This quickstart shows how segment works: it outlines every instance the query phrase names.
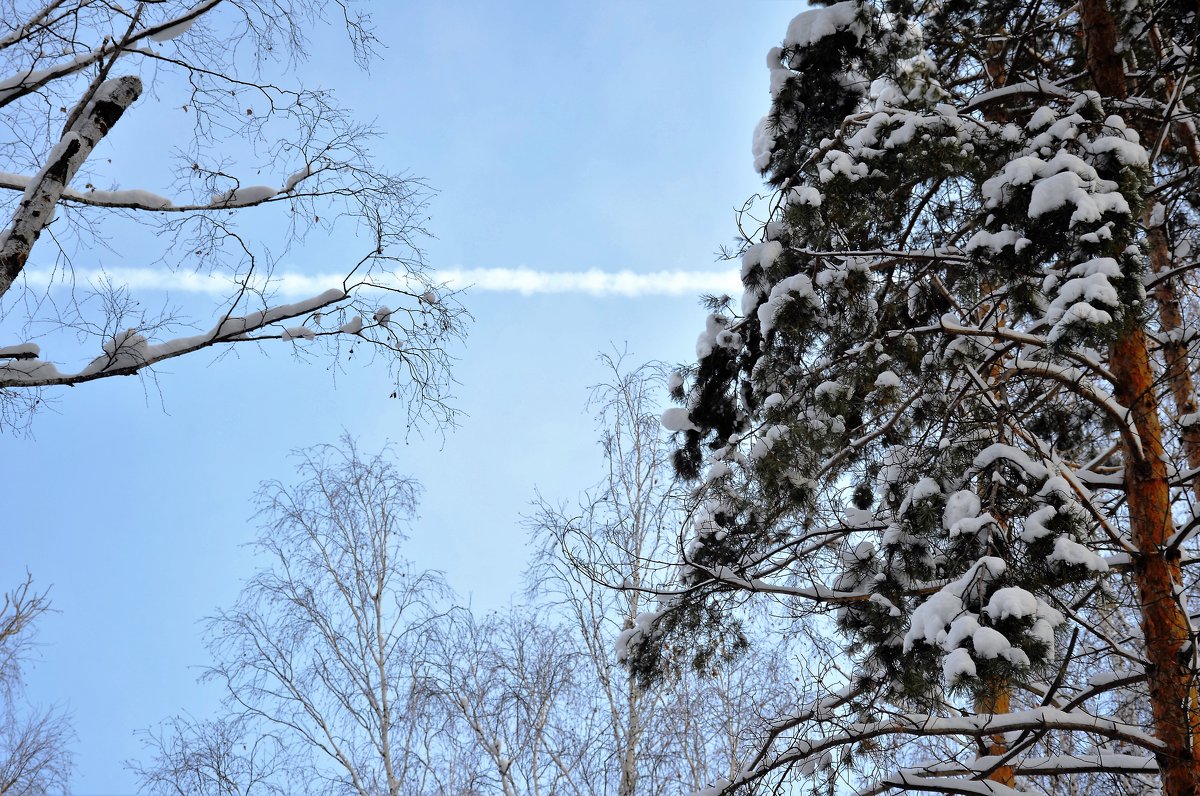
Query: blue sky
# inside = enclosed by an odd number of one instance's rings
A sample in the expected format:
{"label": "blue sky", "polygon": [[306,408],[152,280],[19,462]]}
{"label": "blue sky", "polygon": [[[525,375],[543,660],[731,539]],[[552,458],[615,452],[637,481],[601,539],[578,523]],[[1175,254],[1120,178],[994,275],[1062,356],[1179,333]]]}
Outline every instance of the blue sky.
{"label": "blue sky", "polygon": [[[334,377],[324,362],[298,363],[283,350],[222,358],[204,354],[172,362],[153,381],[109,380],[65,391],[34,423],[31,439],[8,437],[7,542],[0,578],[14,586],[27,568],[52,594],[57,612],[42,623],[40,659],[29,673],[31,699],[69,705],[78,731],[76,793],[129,794],[135,786],[121,763],[140,752],[132,733],[182,709],[205,715],[213,697],[193,681],[205,658],[198,619],[231,601],[253,564],[242,545],[254,538],[250,498],[260,479],[289,477],[288,451],[351,433],[369,448],[394,440],[402,468],[426,487],[408,555],[420,566],[442,569],[460,596],[481,608],[503,604],[520,586],[527,553],[520,518],[538,489],[550,499],[571,499],[599,476],[594,424],[584,409],[588,386],[602,377],[596,352],[628,347],[632,360],[686,361],[704,319],[694,294],[597,295],[581,290],[522,294],[493,277],[462,300],[475,319],[466,344],[456,350],[457,405],[466,415],[453,433],[405,440],[404,414],[390,395],[387,373],[360,368]],[[751,132],[768,101],[764,56],[803,4],[788,2],[493,3],[452,1],[436,3],[376,3],[378,35],[386,48],[368,78],[357,72],[334,35],[319,34],[299,77],[327,88],[384,132],[376,151],[385,165],[422,175],[438,192],[430,206],[428,261],[442,271],[523,268],[535,272],[710,273],[732,269],[713,254],[734,236],[733,209],[760,187],[749,156]],[[141,145],[134,109],[109,142],[113,159],[133,158]],[[305,261],[333,255],[315,246],[295,255],[298,272],[337,270],[338,264]],[[198,300],[178,291],[172,300]]]}

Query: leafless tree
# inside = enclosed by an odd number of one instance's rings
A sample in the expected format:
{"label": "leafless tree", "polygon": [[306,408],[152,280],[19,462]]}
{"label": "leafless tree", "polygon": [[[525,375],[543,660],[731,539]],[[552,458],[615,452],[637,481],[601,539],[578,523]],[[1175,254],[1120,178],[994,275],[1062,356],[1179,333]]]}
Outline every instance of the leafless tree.
{"label": "leafless tree", "polygon": [[144,746],[154,762],[151,766],[136,762],[130,765],[138,776],[140,788],[148,792],[186,796],[282,796],[297,789],[297,783],[289,780],[289,758],[285,744],[274,734],[260,735],[251,723],[238,716],[201,721],[190,717],[173,717],[158,728],[143,733]]}
{"label": "leafless tree", "polygon": [[540,550],[531,572],[531,591],[563,612],[574,629],[592,702],[600,714],[591,730],[601,773],[585,780],[580,792],[623,796],[693,791],[731,773],[746,742],[745,727],[755,726],[768,706],[778,705],[790,692],[788,652],[775,644],[744,650],[740,661],[694,660],[692,650],[675,649],[671,678],[648,691],[618,659],[619,641],[632,633],[639,618],[656,610],[652,590],[670,585],[676,573],[667,559],[684,520],[684,498],[670,466],[671,447],[659,421],[659,401],[668,384],[663,368],[654,363],[630,369],[621,354],[600,356],[608,379],[593,389],[590,404],[598,425],[605,472],[599,484],[575,506],[555,505],[541,498],[530,523]]}
{"label": "leafless tree", "polygon": [[[235,605],[212,618],[207,626],[214,663],[206,676],[225,688],[229,722],[216,724],[174,723],[173,729],[189,749],[158,743],[156,760],[138,768],[144,785],[157,789],[164,782],[187,794],[267,792],[284,784],[292,791],[370,795],[428,792],[432,746],[443,724],[427,672],[447,590],[439,574],[415,570],[399,551],[415,507],[416,483],[397,474],[386,453],[364,456],[348,438],[341,446],[321,446],[298,453],[300,482],[294,487],[275,482],[264,485],[259,496],[263,530],[256,547],[271,562],[248,581]],[[238,738],[268,739],[259,758],[268,767],[284,753],[295,779],[283,783],[271,773],[256,783],[245,751],[232,766],[223,762],[230,727]],[[201,753],[192,761],[187,754],[193,747]]]}
{"label": "leafless tree", "polygon": [[[152,0],[123,4],[85,0],[4,0],[0,10],[0,212],[11,219],[0,234],[0,334],[15,338],[0,348],[0,424],[20,425],[51,388],[144,371],[158,363],[209,348],[223,349],[261,341],[284,341],[301,358],[324,346],[340,365],[351,359],[379,359],[391,368],[412,416],[447,419],[446,345],[462,333],[463,312],[451,291],[434,282],[421,257],[426,188],[418,178],[386,172],[374,164],[368,146],[376,132],[339,106],[329,92],[296,85],[294,68],[307,57],[308,32],[330,12],[345,26],[356,62],[366,67],[376,44],[369,17],[352,14],[346,5],[302,0]],[[221,298],[209,320],[144,307],[132,290],[148,278],[198,281]],[[327,240],[338,261],[308,265],[300,286],[282,283],[276,269],[286,258],[301,257],[318,238]],[[283,290],[315,294],[286,304],[279,300]],[[145,178],[155,190],[128,187]],[[82,365],[58,366],[77,356]]]}
{"label": "leafless tree", "polygon": [[471,760],[474,787],[479,791],[514,796],[544,793],[588,793],[590,783],[604,776],[594,739],[590,683],[582,677],[584,660],[577,640],[570,631],[527,607],[516,607],[478,617],[465,610],[458,612],[442,633],[437,675],[442,685],[439,694],[454,717],[455,732],[445,740],[461,760]]}
{"label": "leafless tree", "polygon": [[42,708],[28,704],[24,698],[21,665],[27,658],[34,642],[35,621],[49,610],[47,592],[34,591],[32,578],[27,576],[23,583],[5,595],[0,610],[0,795],[31,796],[53,792],[66,792],[72,760],[69,748],[73,733],[68,716],[56,707]]}

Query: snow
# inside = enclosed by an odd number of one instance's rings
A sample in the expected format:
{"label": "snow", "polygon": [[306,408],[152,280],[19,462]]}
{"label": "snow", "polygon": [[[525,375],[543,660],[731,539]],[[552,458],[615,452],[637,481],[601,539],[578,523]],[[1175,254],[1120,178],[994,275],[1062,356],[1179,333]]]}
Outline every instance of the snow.
{"label": "snow", "polygon": [[703,359],[709,356],[717,347],[737,350],[741,343],[741,336],[728,329],[730,319],[714,313],[707,317],[705,330],[698,336],[696,344],[697,359]]}
{"label": "snow", "polygon": [[777,241],[763,241],[751,245],[743,255],[742,259],[741,276],[744,281],[754,268],[760,267],[764,270],[769,269],[783,252],[783,245]]}
{"label": "snow", "polygon": [[1140,674],[1140,666],[1138,671],[1118,671],[1108,670],[1095,673],[1089,676],[1087,682],[1088,689],[1105,689],[1114,683],[1118,683],[1134,674]]}
{"label": "snow", "polygon": [[277,189],[271,186],[259,185],[238,188],[216,194],[211,197],[211,205],[221,207],[243,207],[263,202],[277,195]]}
{"label": "snow", "polygon": [[986,208],[995,208],[1007,203],[1011,199],[1013,186],[1033,184],[1027,216],[1034,220],[1068,205],[1074,206],[1070,221],[1070,227],[1082,222],[1097,222],[1107,213],[1130,214],[1129,205],[1114,182],[1100,179],[1094,167],[1076,155],[1066,151],[1058,151],[1051,160],[1045,161],[1035,155],[1020,156],[1007,162],[1000,172],[983,183],[982,190]]}
{"label": "snow", "polygon": [[186,18],[153,34],[149,38],[156,42],[164,42],[179,37],[188,31],[197,19],[219,4],[223,0],[202,0],[204,1],[185,13]]}
{"label": "snow", "polygon": [[0,359],[28,359],[40,357],[40,347],[36,344],[30,342],[26,342],[10,346],[0,348]]}
{"label": "snow", "polygon": [[[137,189],[113,190],[112,191],[92,189],[81,191],[66,186],[62,195],[65,199],[86,202],[93,204],[119,206],[135,206],[152,209],[165,209],[174,207],[173,201],[168,198],[147,190]],[[24,191],[28,188],[33,178],[27,175],[0,171],[0,186]]]}
{"label": "snow", "polygon": [[966,648],[958,648],[949,653],[943,660],[943,674],[947,683],[953,683],[965,678],[975,677],[977,673],[976,665]]}
{"label": "snow", "polygon": [[[1088,151],[1094,154],[1112,154],[1120,164],[1140,168],[1149,167],[1149,155],[1144,146],[1136,141],[1137,135],[1135,131],[1129,129],[1124,137],[1112,136],[1101,136],[1088,145]],[[1110,122],[1117,117],[1110,117]]]}
{"label": "snow", "polygon": [[165,42],[176,38],[187,32],[193,25],[195,18],[187,19],[163,29],[151,35],[150,38],[156,42]]}
{"label": "snow", "polygon": [[932,646],[940,646],[949,638],[947,629],[955,619],[966,610],[961,596],[948,588],[937,591],[913,610],[910,620],[910,627],[904,638],[903,647],[905,652],[911,651],[916,641],[922,641]]}
{"label": "snow", "polygon": [[843,512],[845,524],[852,526],[861,526],[871,524],[874,520],[874,513],[869,509],[861,509],[851,506],[844,508]]}
{"label": "snow", "polygon": [[769,427],[756,438],[752,444],[748,455],[750,459],[755,460],[759,459],[766,455],[774,446],[778,440],[788,434],[789,430],[787,425],[777,424]]}
{"label": "snow", "polygon": [[[1043,618],[1037,618],[1028,632],[1030,636],[1045,645],[1050,660],[1053,660],[1054,654],[1055,628],[1062,623],[1063,617],[1057,612],[1053,612],[1058,614],[1058,621],[1056,622]],[[1043,606],[1042,610],[1052,610]]]}
{"label": "snow", "polygon": [[797,274],[780,281],[773,287],[767,300],[757,308],[761,331],[764,336],[774,329],[778,314],[786,304],[796,300],[804,301],[816,309],[821,309],[822,303],[814,290],[812,282],[806,274]]}
{"label": "snow", "polygon": [[99,204],[119,206],[132,205],[152,209],[166,209],[174,206],[173,202],[168,198],[147,190],[132,189],[108,191],[100,190],[90,190],[85,193],[69,189],[63,193],[65,198],[72,199],[77,199]]}
{"label": "snow", "polygon": [[663,427],[672,432],[679,432],[695,430],[700,430],[690,419],[687,409],[680,407],[672,407],[663,412],[661,418],[661,423]]}
{"label": "snow", "polygon": [[1043,130],[1053,124],[1058,118],[1053,109],[1048,106],[1043,106],[1034,111],[1028,122],[1025,126],[1027,130],[1037,131],[1038,130]]}
{"label": "snow", "polygon": [[1013,646],[1003,634],[991,627],[980,627],[975,632],[972,638],[972,645],[975,655],[981,658],[990,659],[1002,657],[1019,666],[1027,667],[1030,663],[1027,655],[1021,650]]}
{"label": "snow", "polygon": [[1037,614],[1039,605],[1037,598],[1031,593],[1021,587],[1005,587],[996,590],[991,596],[987,605],[982,610],[994,621],[1002,620],[1009,617],[1023,618]]}
{"label": "snow", "polygon": [[312,175],[312,165],[306,165],[306,166],[289,176],[282,187],[280,188],[279,192],[284,194],[292,192],[300,182]]}
{"label": "snow", "polygon": [[26,360],[11,360],[0,366],[0,385],[19,385],[52,381],[62,378],[63,375],[54,364],[38,359],[30,359]]}
{"label": "snow", "polygon": [[798,206],[820,207],[822,203],[823,199],[822,194],[814,187],[807,185],[803,185],[792,189],[788,194],[787,201],[789,205]]}
{"label": "snow", "polygon": [[303,301],[273,307],[238,317],[228,317],[207,333],[173,339],[152,345],[136,329],[129,329],[106,340],[103,345],[104,353],[77,374],[62,374],[53,364],[39,360],[14,360],[0,367],[0,384],[27,385],[62,383],[102,376],[108,372],[127,368],[138,369],[172,357],[211,345],[215,342],[242,339],[247,334],[285,319],[306,315],[344,299],[347,295],[343,290],[332,289]]}
{"label": "snow", "polygon": [[1092,222],[1099,221],[1105,212],[1129,214],[1130,210],[1125,198],[1114,190],[1102,191],[1087,190],[1097,185],[1073,171],[1062,171],[1039,180],[1033,189],[1028,210],[1029,218],[1036,219],[1045,214],[1056,210],[1068,204],[1073,204],[1075,208],[1070,220],[1072,226],[1081,221]]}
{"label": "snow", "polygon": [[979,517],[981,509],[981,502],[979,498],[974,492],[967,490],[961,490],[949,495],[943,514],[943,527],[952,534],[956,534],[963,528],[963,521]]}
{"label": "snow", "polygon": [[1061,561],[1068,564],[1082,565],[1094,572],[1106,572],[1109,568],[1108,562],[1101,556],[1091,551],[1083,545],[1064,536],[1059,536],[1055,541],[1053,552],[1048,557],[1049,561]]}
{"label": "snow", "polygon": [[281,336],[284,341],[298,339],[315,340],[317,335],[313,330],[305,326],[286,327]]}
{"label": "snow", "polygon": [[752,154],[756,171],[763,172],[768,168],[772,151],[775,145],[775,141],[769,119],[764,115],[757,124],[754,130],[752,144]]}
{"label": "snow", "polygon": [[346,323],[339,327],[339,332],[347,334],[356,335],[360,333],[364,324],[363,318],[359,316],[356,316]]}
{"label": "snow", "polygon": [[840,557],[844,565],[851,565],[860,564],[871,560],[875,553],[875,548],[873,543],[867,539],[859,542],[852,548],[846,549],[841,552]]}
{"label": "snow", "polygon": [[1049,474],[1045,466],[1040,463],[1032,461],[1024,452],[1012,446],[1001,443],[993,443],[974,457],[973,464],[975,468],[982,470],[1001,460],[1007,460],[1017,468],[1033,478],[1043,479]]}
{"label": "snow", "polygon": [[[1011,763],[1022,775],[1059,774],[1076,771],[1094,771],[1098,766],[1110,771],[1142,772],[1153,773],[1159,769],[1154,758],[1106,752],[1090,754],[1073,753],[1043,757],[1021,757],[1006,760],[1000,755],[984,755],[969,761],[931,761],[919,766],[903,769],[901,773],[954,774],[973,772],[989,772],[1003,762]],[[1022,796],[1034,796],[1028,791],[1022,791]],[[963,780],[955,780],[955,785]]]}
{"label": "snow", "polygon": [[1010,247],[1018,254],[1032,242],[1016,230],[1005,229],[998,232],[991,232],[984,230],[978,230],[966,243],[963,250],[968,253],[972,253],[981,249],[985,249],[993,253],[999,253],[1004,249]]}
{"label": "snow", "polygon": [[304,301],[278,306],[239,317],[232,317],[224,321],[209,334],[167,342],[155,348],[159,348],[163,346],[176,348],[182,345],[190,345],[192,341],[207,339],[225,339],[257,329],[284,319],[307,314],[346,298],[345,290],[331,289]]}
{"label": "snow", "polygon": [[387,325],[393,310],[385,305],[381,305],[374,311],[373,318],[376,324]]}
{"label": "snow", "polygon": [[869,602],[879,605],[887,610],[889,615],[893,617],[899,617],[902,615],[900,609],[884,596],[877,593],[872,593],[868,599]]}
{"label": "snow", "polygon": [[712,464],[705,475],[704,480],[706,483],[728,476],[731,471],[729,465],[724,462],[719,461]]}
{"label": "snow", "polygon": [[942,490],[937,481],[928,477],[923,477],[918,481],[909,494],[910,501],[914,503],[936,495],[941,494]]}
{"label": "snow", "polygon": [[1111,313],[1094,305],[1116,309],[1122,306],[1119,295],[1108,279],[1122,277],[1121,269],[1115,258],[1101,257],[1088,260],[1073,266],[1067,274],[1072,277],[1060,285],[1045,318],[1053,326],[1047,339],[1056,340],[1074,324],[1104,324],[1112,321]]}
{"label": "snow", "polygon": [[[919,640],[933,646],[941,646],[949,651],[949,647],[958,643],[965,637],[964,631],[973,632],[975,617],[966,608],[963,597],[969,590],[995,579],[1005,572],[1006,564],[1001,558],[986,556],[979,559],[959,578],[945,585],[913,610],[910,620],[910,627],[903,638],[903,650],[908,653]],[[955,627],[955,623],[965,618],[967,623]]]}
{"label": "snow", "polygon": [[861,5],[855,0],[847,0],[827,7],[809,10],[799,14],[790,22],[783,45],[788,48],[806,48],[826,37],[845,31],[851,31],[860,41],[866,32],[866,28],[858,19]]}
{"label": "snow", "polygon": [[37,70],[22,69],[17,73],[0,80],[0,101],[6,100],[9,95],[19,92],[26,86],[44,83],[55,76],[69,74],[82,68],[86,65],[95,61],[98,54],[94,51],[83,51],[67,61],[59,63],[45,69]]}
{"label": "snow", "polygon": [[147,364],[149,355],[147,339],[136,330],[131,328],[106,339],[102,345],[103,354],[95,359],[81,371],[80,375],[89,375],[101,372],[132,367],[139,368]]}
{"label": "snow", "polygon": [[1051,504],[1035,510],[1025,521],[1020,537],[1024,542],[1030,543],[1053,532],[1044,525],[1056,516],[1058,510]]}
{"label": "snow", "polygon": [[972,613],[965,612],[953,620],[940,643],[943,649],[950,651],[958,648],[967,640],[973,637],[976,630],[981,626],[978,620],[978,616]]}
{"label": "snow", "polygon": [[630,654],[630,648],[652,632],[654,625],[664,612],[660,611],[639,613],[634,621],[633,626],[622,631],[616,642],[616,654],[618,662],[625,662]]}
{"label": "snow", "polygon": [[776,64],[770,71],[770,96],[774,101],[785,87],[788,80],[796,74],[790,69],[780,64]]}
{"label": "snow", "polygon": [[885,370],[878,374],[877,378],[875,379],[874,386],[881,389],[898,388],[901,383],[899,376],[891,370]]}
{"label": "snow", "polygon": [[835,400],[849,393],[850,388],[838,381],[823,381],[814,390],[814,396],[818,401],[828,396]]}

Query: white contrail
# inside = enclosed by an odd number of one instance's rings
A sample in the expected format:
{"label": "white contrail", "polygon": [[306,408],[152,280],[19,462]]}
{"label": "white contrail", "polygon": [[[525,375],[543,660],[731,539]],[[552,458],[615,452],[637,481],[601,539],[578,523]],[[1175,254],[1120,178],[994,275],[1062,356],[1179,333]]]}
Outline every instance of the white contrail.
{"label": "white contrail", "polygon": [[619,296],[630,297],[660,295],[678,296],[705,293],[740,293],[741,287],[736,271],[661,271],[644,273],[627,270],[607,271],[592,269],[585,271],[538,271],[522,266],[518,268],[447,269],[436,271],[435,278],[453,287],[500,292],[516,292],[526,295],[552,293],[567,293],[597,296]]}
{"label": "white contrail", "polygon": [[[692,296],[705,293],[737,295],[742,290],[736,271],[675,271],[635,272],[630,270],[540,271],[525,267],[512,268],[450,268],[433,270],[430,281],[457,290],[518,293],[522,295],[553,294],[575,294],[599,297]],[[76,269],[71,276],[76,284],[104,281],[138,291],[153,290],[180,293],[228,294],[237,284],[227,276],[146,268],[114,268],[110,269]],[[311,296],[342,284],[343,276],[331,274],[310,275],[291,272],[278,272],[272,275],[269,285],[275,295],[282,297]],[[32,286],[43,287],[63,283],[63,274],[29,268],[23,275]]]}

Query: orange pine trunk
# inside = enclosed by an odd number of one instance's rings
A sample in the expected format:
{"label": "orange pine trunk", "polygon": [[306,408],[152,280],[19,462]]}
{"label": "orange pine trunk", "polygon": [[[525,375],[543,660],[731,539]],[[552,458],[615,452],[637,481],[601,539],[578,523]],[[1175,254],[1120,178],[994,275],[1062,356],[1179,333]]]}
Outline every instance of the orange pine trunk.
{"label": "orange pine trunk", "polygon": [[[1137,550],[1133,569],[1141,610],[1143,635],[1150,664],[1147,675],[1154,735],[1165,744],[1157,757],[1165,796],[1196,796],[1200,791],[1200,757],[1196,743],[1200,738],[1195,684],[1192,675],[1189,619],[1178,597],[1182,582],[1178,549],[1167,549],[1174,532],[1156,385],[1143,326],[1132,308],[1124,330],[1112,348],[1110,365],[1115,381],[1115,398],[1129,410],[1141,441],[1141,450],[1124,450],[1126,495],[1132,541]],[[1122,56],[1118,47],[1117,25],[1104,0],[1081,0],[1080,19],[1086,52],[1088,73],[1101,95],[1122,100],[1128,95]]]}
{"label": "orange pine trunk", "polygon": [[[1165,340],[1162,349],[1165,366],[1165,377],[1172,394],[1176,420],[1184,421],[1194,419],[1198,410],[1193,379],[1189,362],[1189,346],[1182,334],[1184,327],[1182,307],[1174,279],[1164,279],[1155,286],[1152,294],[1158,308],[1159,321]],[[1155,274],[1162,274],[1170,270],[1172,264],[1165,228],[1161,225],[1153,225],[1148,228],[1148,250],[1152,269]],[[1190,469],[1200,469],[1200,423],[1184,425],[1181,432],[1181,441]],[[1191,486],[1194,495],[1200,502],[1200,478],[1193,480]]]}
{"label": "orange pine trunk", "polygon": [[[987,697],[978,699],[976,703],[976,709],[978,713],[995,715],[1009,713],[1011,709],[1010,698],[1010,689],[1006,684],[998,683],[994,692]],[[987,779],[1012,788],[1016,788],[1016,779],[1012,766],[1005,765],[997,768],[988,775]],[[987,747],[987,754],[994,756],[1004,755],[1008,750],[1008,746],[1004,734],[990,736]]]}
{"label": "orange pine trunk", "polygon": [[1200,736],[1195,689],[1190,666],[1189,621],[1176,593],[1183,585],[1178,550],[1166,550],[1174,531],[1170,508],[1169,489],[1154,382],[1144,332],[1133,319],[1113,348],[1111,365],[1116,381],[1116,399],[1130,409],[1142,443],[1143,451],[1125,450],[1125,470],[1127,501],[1132,541],[1138,552],[1133,571],[1140,602],[1143,634],[1150,666],[1147,672],[1154,734],[1166,744],[1158,759],[1165,796],[1195,796],[1200,790],[1200,758],[1196,744]]}

